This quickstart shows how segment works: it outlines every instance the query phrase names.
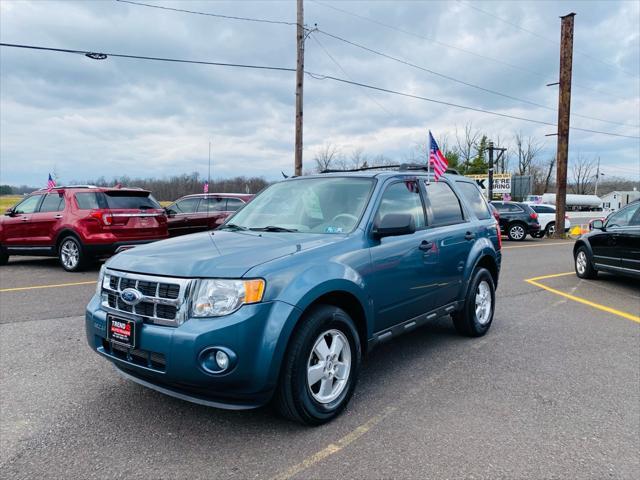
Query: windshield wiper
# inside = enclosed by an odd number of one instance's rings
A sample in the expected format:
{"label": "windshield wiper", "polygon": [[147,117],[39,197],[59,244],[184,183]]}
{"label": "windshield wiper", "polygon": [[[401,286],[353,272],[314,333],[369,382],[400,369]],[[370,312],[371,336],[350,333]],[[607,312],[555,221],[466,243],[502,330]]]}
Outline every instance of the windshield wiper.
{"label": "windshield wiper", "polygon": [[251,228],[248,230],[256,231],[277,232],[296,232],[299,230],[295,229],[291,229],[283,227],[277,226],[273,226],[268,226],[256,228]]}
{"label": "windshield wiper", "polygon": [[217,228],[220,229],[242,230],[241,231],[247,230],[247,227],[246,227],[231,223],[227,224],[224,224]]}

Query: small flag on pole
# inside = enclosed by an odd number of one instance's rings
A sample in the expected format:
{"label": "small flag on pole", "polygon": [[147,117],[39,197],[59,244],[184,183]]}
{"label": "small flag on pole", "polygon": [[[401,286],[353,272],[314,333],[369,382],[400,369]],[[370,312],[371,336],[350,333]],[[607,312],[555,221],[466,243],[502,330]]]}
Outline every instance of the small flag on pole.
{"label": "small flag on pole", "polygon": [[47,186],[47,190],[50,191],[56,186],[55,180],[53,179],[50,173],[49,173],[48,177]]}
{"label": "small flag on pole", "polygon": [[443,175],[448,167],[448,162],[440,150],[430,130],[429,133],[429,139],[430,143],[429,154],[429,166],[432,167],[435,175],[435,180],[438,181],[438,178]]}
{"label": "small flag on pole", "polygon": [[209,191],[209,185],[208,181],[204,183],[204,185],[203,189],[204,193],[208,193]]}

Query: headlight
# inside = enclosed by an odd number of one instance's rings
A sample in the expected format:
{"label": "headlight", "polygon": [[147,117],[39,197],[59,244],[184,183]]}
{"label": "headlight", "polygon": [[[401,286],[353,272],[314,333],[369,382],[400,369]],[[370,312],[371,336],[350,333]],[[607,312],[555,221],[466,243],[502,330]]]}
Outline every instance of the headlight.
{"label": "headlight", "polygon": [[256,303],[261,301],[263,296],[265,285],[265,281],[261,279],[241,280],[217,279],[206,279],[198,281],[192,296],[192,315],[195,317],[215,317],[227,315],[234,312],[244,304]]}
{"label": "headlight", "polygon": [[105,275],[105,272],[106,266],[103,264],[100,269],[98,279],[96,283],[96,294],[99,295],[101,294],[102,286]]}

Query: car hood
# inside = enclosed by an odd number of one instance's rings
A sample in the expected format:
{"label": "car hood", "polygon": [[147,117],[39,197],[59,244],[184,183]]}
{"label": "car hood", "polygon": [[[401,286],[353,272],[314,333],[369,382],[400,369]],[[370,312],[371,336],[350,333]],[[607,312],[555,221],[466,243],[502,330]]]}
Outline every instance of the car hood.
{"label": "car hood", "polygon": [[108,268],[131,272],[156,275],[183,277],[204,277],[237,278],[242,276],[251,268],[278,258],[337,242],[344,239],[344,235],[328,234],[305,234],[278,232],[245,232],[215,231],[177,237],[140,246],[124,251],[111,258],[107,263]]}

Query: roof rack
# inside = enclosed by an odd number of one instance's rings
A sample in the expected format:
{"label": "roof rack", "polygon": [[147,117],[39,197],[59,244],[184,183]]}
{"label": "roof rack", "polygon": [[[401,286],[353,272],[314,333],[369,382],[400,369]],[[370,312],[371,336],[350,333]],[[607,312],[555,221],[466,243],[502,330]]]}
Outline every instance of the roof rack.
{"label": "roof rack", "polygon": [[100,188],[94,185],[61,185],[59,186],[55,186],[50,189],[50,188],[45,187],[38,190],[38,191],[49,190],[57,189],[72,188]]}
{"label": "roof rack", "polygon": [[[355,172],[381,169],[386,170],[411,171],[429,171],[428,166],[423,164],[414,164],[405,163],[401,164],[392,165],[370,166],[351,169],[326,169],[321,171],[320,174],[329,173],[334,173]],[[445,170],[445,174],[460,175],[458,170],[451,168]]]}

